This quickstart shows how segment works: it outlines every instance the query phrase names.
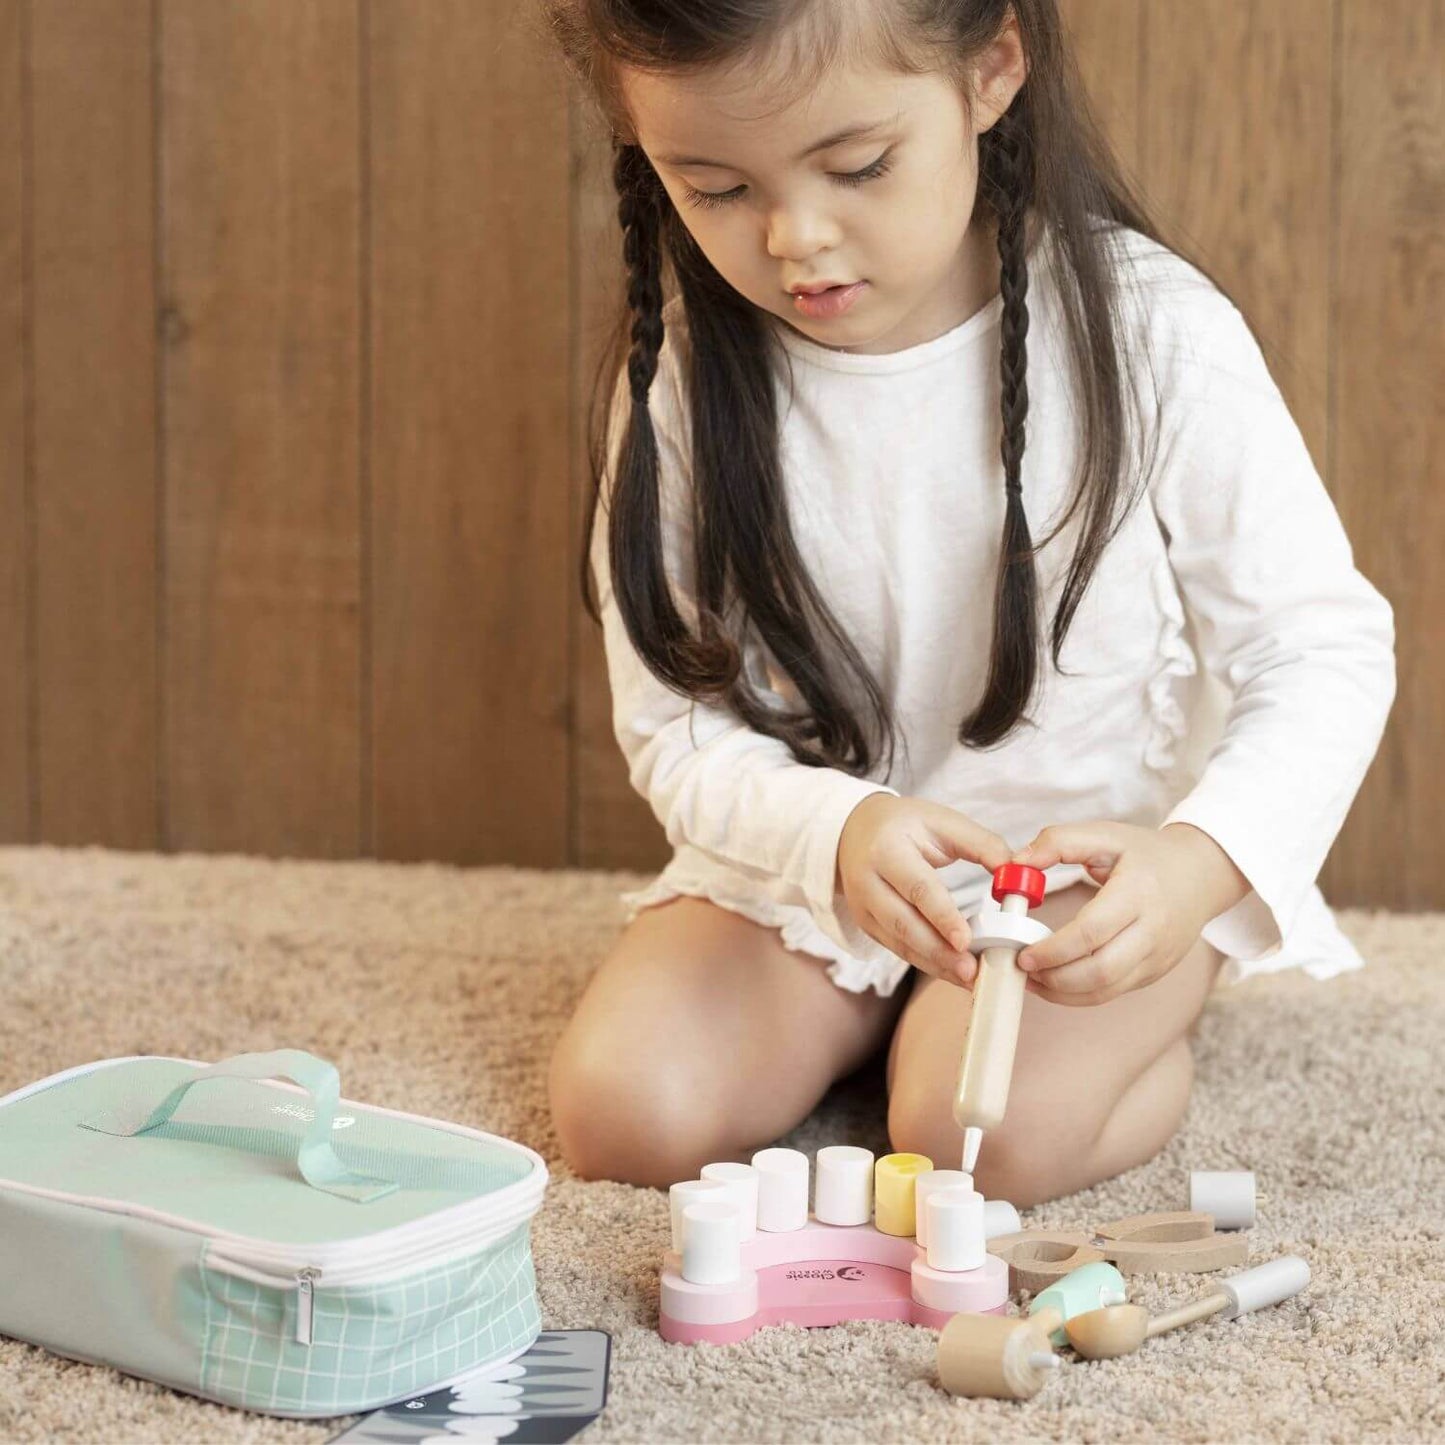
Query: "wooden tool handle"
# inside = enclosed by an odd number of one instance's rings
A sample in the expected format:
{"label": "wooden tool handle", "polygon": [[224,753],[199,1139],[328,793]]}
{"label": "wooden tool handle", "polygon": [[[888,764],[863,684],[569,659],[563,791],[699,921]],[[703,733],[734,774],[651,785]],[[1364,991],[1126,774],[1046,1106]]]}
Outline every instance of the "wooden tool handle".
{"label": "wooden tool handle", "polygon": [[961,1127],[995,1128],[1002,1120],[1006,1109],[1027,977],[1016,965],[1017,950],[999,947],[984,949],[973,991],[972,1006],[953,1108],[954,1121]]}
{"label": "wooden tool handle", "polygon": [[1152,1338],[1166,1331],[1202,1320],[1222,1309],[1230,1303],[1230,1296],[1222,1290],[1185,1303],[1151,1318],[1147,1328],[1145,1338]]}

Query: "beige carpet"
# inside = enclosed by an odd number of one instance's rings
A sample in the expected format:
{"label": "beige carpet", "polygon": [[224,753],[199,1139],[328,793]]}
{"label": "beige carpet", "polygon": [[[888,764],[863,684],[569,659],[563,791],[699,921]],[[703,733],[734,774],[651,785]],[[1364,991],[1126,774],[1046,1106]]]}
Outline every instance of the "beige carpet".
{"label": "beige carpet", "polygon": [[[281,1046],[304,1046],[338,1062],[347,1096],[479,1126],[527,1142],[550,1160],[554,1178],[533,1235],[545,1325],[610,1330],[615,1354],[610,1405],[583,1441],[1339,1441],[1445,1439],[1445,1122],[1445,916],[1341,915],[1372,967],[1326,985],[1297,976],[1258,980],[1217,997],[1201,1024],[1198,1086],[1184,1129],[1161,1157],[1119,1180],[1035,1212],[1033,1223],[1083,1224],[1138,1210],[1178,1208],[1188,1167],[1254,1167],[1271,1197],[1251,1235],[1252,1260],[1291,1250],[1307,1256],[1315,1276],[1305,1297],[1235,1323],[1215,1322],[1163,1337],[1123,1361],[1070,1365],[1028,1404],[952,1400],[933,1383],[935,1335],[899,1324],[853,1324],[828,1330],[774,1329],[728,1349],[668,1347],[654,1332],[657,1267],[668,1229],[662,1192],[571,1180],[556,1157],[544,1093],[546,1056],[583,982],[621,925],[617,889],[637,885],[636,875],[122,854],[104,850],[0,849],[0,1094],[70,1065],[121,1054],[175,1054],[204,1059]],[[346,1422],[290,1422],[249,1415],[0,1339],[0,1440],[322,1442]],[[805,1149],[846,1141],[886,1150],[878,1067],[844,1083],[786,1143]],[[1134,1296],[1150,1306],[1197,1289],[1197,1279],[1140,1281]]]}

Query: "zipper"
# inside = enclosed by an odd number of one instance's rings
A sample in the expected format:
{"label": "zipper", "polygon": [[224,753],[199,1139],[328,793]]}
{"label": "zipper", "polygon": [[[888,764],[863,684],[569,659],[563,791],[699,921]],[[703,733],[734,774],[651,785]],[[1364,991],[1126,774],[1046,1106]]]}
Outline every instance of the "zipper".
{"label": "zipper", "polygon": [[315,1268],[317,1277],[324,1270],[329,1283],[336,1286],[376,1282],[408,1272],[415,1264],[431,1260],[442,1263],[453,1246],[455,1254],[472,1253],[506,1236],[534,1215],[543,1191],[537,1189],[535,1200],[531,1195],[517,1200],[507,1212],[489,1219],[482,1229],[474,1217],[463,1218],[444,1229],[435,1228],[400,1239],[391,1249],[365,1254],[356,1246],[268,1246],[248,1237],[214,1234],[205,1258],[208,1265],[244,1277],[258,1276],[256,1282],[285,1287],[303,1268]]}
{"label": "zipper", "polygon": [[320,1276],[321,1270],[306,1266],[297,1272],[297,1322],[296,1339],[298,1343],[309,1346],[312,1342],[312,1337],[314,1310],[314,1280]]}

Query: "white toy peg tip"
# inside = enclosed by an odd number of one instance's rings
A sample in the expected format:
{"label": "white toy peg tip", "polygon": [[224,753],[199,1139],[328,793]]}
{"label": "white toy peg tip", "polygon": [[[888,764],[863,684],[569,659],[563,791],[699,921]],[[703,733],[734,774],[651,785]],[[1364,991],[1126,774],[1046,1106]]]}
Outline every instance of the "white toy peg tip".
{"label": "white toy peg tip", "polygon": [[974,1126],[965,1127],[962,1155],[962,1171],[971,1175],[974,1171],[981,1145],[983,1134],[982,1128]]}

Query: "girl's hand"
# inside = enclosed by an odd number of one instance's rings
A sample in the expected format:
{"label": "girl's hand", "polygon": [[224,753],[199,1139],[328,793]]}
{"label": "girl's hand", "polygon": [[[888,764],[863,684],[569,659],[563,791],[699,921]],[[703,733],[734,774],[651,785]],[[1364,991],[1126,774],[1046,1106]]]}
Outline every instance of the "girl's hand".
{"label": "girl's hand", "polygon": [[1004,839],[947,806],[923,799],[876,793],[863,798],[844,823],[837,851],[837,881],[859,926],[879,943],[925,973],[961,985],[972,984],[977,962],[968,950],[971,930],[934,870],[962,857],[992,870],[1009,861],[1010,848]]}
{"label": "girl's hand", "polygon": [[1030,975],[1027,989],[1054,1003],[1077,1005],[1101,1004],[1131,989],[1141,988],[1171,970],[1196,942],[1205,923],[1250,891],[1247,881],[1211,837],[1188,824],[1176,823],[1160,829],[1104,821],[1050,826],[1011,859],[1042,870],[1061,862],[1080,863],[1102,887],[1071,919],[1045,940],[1020,952],[1017,963]]}

